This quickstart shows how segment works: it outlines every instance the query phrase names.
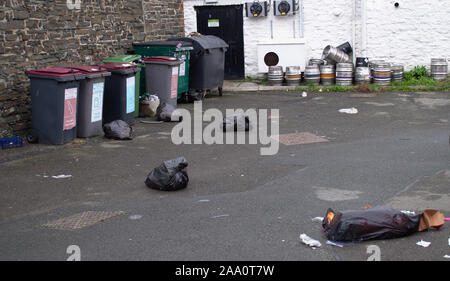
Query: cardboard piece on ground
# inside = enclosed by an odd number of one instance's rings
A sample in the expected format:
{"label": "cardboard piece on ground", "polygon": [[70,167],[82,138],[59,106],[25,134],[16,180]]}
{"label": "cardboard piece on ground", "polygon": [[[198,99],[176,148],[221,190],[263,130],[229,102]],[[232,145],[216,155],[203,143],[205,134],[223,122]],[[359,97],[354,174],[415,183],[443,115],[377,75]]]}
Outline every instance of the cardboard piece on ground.
{"label": "cardboard piece on ground", "polygon": [[431,227],[438,228],[440,228],[444,223],[444,218],[445,218],[443,214],[436,210],[426,209],[423,213],[420,219],[418,232],[424,231]]}

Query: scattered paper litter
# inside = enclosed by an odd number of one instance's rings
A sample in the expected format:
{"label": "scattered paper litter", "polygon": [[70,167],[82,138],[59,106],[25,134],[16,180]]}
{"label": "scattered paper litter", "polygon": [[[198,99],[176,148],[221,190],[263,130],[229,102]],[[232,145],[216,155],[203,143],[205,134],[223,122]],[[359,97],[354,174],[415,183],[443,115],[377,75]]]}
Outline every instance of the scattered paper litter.
{"label": "scattered paper litter", "polygon": [[358,109],[357,109],[353,107],[354,108],[350,108],[340,109],[339,112],[342,113],[352,114],[356,114],[358,113]]}
{"label": "scattered paper litter", "polygon": [[321,247],[321,243],[318,241],[311,238],[307,235],[305,234],[301,234],[300,237],[299,237],[302,242],[303,243],[309,246],[314,249],[318,247]]}
{"label": "scattered paper litter", "polygon": [[302,95],[302,97],[307,97],[309,95],[305,92],[303,92]]}
{"label": "scattered paper litter", "polygon": [[432,242],[429,242],[421,240],[422,241],[417,242],[416,244],[423,247],[429,247],[431,243]]}
{"label": "scattered paper litter", "polygon": [[313,220],[311,221],[316,222],[323,222],[323,217],[316,217],[311,219]]}
{"label": "scattered paper litter", "polygon": [[443,257],[447,259],[450,259],[450,255],[444,255]]}
{"label": "scattered paper litter", "polygon": [[417,214],[413,211],[402,210],[401,212],[407,215],[412,216],[416,215]]}
{"label": "scattered paper litter", "polygon": [[62,174],[64,175],[52,176],[52,178],[57,179],[63,179],[72,177],[72,175],[66,175]]}

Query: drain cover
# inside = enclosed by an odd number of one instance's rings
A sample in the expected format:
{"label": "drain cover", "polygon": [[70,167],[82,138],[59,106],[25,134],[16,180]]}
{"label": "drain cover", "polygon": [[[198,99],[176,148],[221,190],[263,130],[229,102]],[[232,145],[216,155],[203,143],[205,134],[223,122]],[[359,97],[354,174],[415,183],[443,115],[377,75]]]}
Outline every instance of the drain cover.
{"label": "drain cover", "polygon": [[279,135],[279,142],[283,144],[288,146],[291,145],[295,145],[306,144],[315,143],[328,142],[328,140],[326,139],[310,133],[305,132],[307,133],[301,133],[287,134]]}
{"label": "drain cover", "polygon": [[120,211],[111,212],[103,211],[88,211],[80,213],[74,215],[56,220],[43,225],[43,227],[61,230],[75,230],[84,228],[98,223],[117,216],[124,214],[124,212]]}

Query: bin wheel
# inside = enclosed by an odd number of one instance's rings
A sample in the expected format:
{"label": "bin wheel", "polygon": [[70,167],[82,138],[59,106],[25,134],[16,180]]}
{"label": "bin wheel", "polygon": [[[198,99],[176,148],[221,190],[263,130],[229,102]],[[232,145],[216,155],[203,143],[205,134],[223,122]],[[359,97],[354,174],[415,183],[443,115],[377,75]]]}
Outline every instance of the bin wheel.
{"label": "bin wheel", "polygon": [[221,87],[218,88],[219,96],[223,96],[223,88]]}
{"label": "bin wheel", "polygon": [[35,144],[39,142],[38,136],[37,135],[34,131],[30,131],[26,136],[27,141],[31,144]]}

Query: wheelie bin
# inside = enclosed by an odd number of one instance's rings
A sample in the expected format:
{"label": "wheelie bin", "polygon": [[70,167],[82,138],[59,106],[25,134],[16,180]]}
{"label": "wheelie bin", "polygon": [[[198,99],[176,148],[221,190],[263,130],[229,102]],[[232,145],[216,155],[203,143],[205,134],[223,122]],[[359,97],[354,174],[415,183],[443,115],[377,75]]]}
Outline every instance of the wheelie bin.
{"label": "wheelie bin", "polygon": [[87,76],[85,79],[81,81],[78,102],[77,137],[82,138],[87,138],[102,135],[103,131],[102,123],[103,115],[103,105],[105,82],[105,77],[111,76],[111,73],[101,66],[77,66],[72,68],[80,71]]}
{"label": "wheelie bin", "polygon": [[[181,60],[182,62],[179,69],[178,82],[178,99],[182,98],[183,94],[188,93],[189,89],[190,58],[190,53],[193,49],[191,42],[179,41],[150,41],[152,42],[136,43],[133,44],[135,54],[141,55],[143,58],[159,56],[164,56],[175,57]],[[141,97],[144,93],[146,87],[141,87]],[[145,84],[145,79],[140,81]],[[142,75],[143,78],[146,75]]]}
{"label": "wheelie bin", "polygon": [[110,63],[133,63],[137,65],[137,66],[141,68],[141,72],[136,73],[136,86],[135,91],[136,89],[135,104],[135,117],[139,117],[139,103],[140,97],[144,94],[145,88],[145,86],[146,85],[142,83],[143,79],[145,84],[145,82],[145,75],[143,71],[145,67],[145,65],[141,63],[140,62],[141,56],[139,55],[119,55],[103,60],[103,64]]}
{"label": "wheelie bin", "polygon": [[190,66],[189,83],[189,88],[192,89],[201,91],[210,90],[217,87],[220,95],[222,95],[222,91],[224,79],[225,59],[225,53],[229,47],[229,45],[219,37],[211,35],[206,35],[204,36],[187,37],[168,39],[172,41],[183,41],[192,43],[193,49],[191,52]]}
{"label": "wheelie bin", "polygon": [[76,138],[77,132],[77,107],[80,84],[80,80],[86,79],[85,76],[81,71],[70,68],[50,68],[48,69],[42,69],[26,71],[27,76],[30,78],[31,84],[32,116],[32,130],[28,138],[41,143],[58,145],[70,142]]}
{"label": "wheelie bin", "polygon": [[180,59],[174,57],[162,56],[155,57],[145,58],[143,60],[146,66],[146,90],[151,95],[156,95],[159,97],[161,105],[165,103],[173,105],[176,109],[177,105],[178,95],[178,80],[179,68],[182,63]]}
{"label": "wheelie bin", "polygon": [[130,125],[134,124],[135,117],[136,101],[135,97],[136,91],[136,74],[142,70],[134,64],[128,63],[108,63],[103,65],[102,65],[107,71],[111,72],[111,76],[105,78],[105,90],[103,112],[103,124],[105,124],[117,120],[121,120],[126,122]]}

